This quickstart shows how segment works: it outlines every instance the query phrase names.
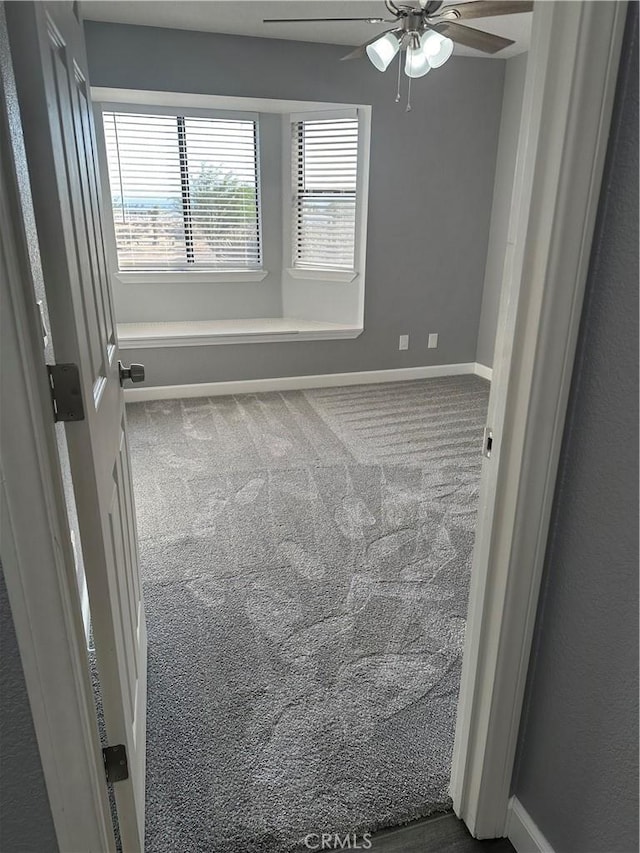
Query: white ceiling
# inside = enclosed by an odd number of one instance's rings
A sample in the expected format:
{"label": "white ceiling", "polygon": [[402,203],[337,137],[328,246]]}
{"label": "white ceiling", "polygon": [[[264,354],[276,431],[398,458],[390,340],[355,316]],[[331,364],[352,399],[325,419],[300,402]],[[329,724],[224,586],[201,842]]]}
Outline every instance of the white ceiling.
{"label": "white ceiling", "polygon": [[[134,0],[82,0],[81,7],[85,18],[91,20],[243,35],[355,46],[368,40],[375,34],[389,28],[389,24],[372,25],[365,22],[288,24],[264,24],[262,18],[313,17],[388,17],[382,0],[234,0]],[[496,54],[494,58],[503,59],[528,51],[532,13],[514,15],[473,20],[464,23],[515,40],[515,44]],[[487,57],[489,55],[456,44],[455,55]],[[444,0],[447,6],[460,5],[452,0]],[[459,0],[466,3],[474,0]]]}

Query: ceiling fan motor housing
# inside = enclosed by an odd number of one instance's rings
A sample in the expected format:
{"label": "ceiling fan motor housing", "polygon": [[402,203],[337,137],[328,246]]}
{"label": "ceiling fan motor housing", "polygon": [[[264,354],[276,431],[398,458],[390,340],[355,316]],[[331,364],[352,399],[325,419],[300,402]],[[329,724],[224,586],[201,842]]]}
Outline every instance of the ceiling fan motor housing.
{"label": "ceiling fan motor housing", "polygon": [[402,29],[406,32],[420,32],[424,30],[426,25],[425,22],[425,16],[419,9],[414,12],[411,12],[401,19]]}

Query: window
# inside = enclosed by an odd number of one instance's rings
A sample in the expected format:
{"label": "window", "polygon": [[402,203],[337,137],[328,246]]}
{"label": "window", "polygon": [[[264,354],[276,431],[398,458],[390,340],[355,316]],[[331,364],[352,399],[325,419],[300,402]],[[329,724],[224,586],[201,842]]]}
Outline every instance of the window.
{"label": "window", "polygon": [[358,161],[358,118],[354,117],[297,121],[292,124],[293,206],[293,266],[300,269],[353,270],[355,266],[356,201]]}
{"label": "window", "polygon": [[119,335],[126,346],[180,346],[236,343],[240,341],[349,339],[357,337],[363,329],[365,295],[371,106],[364,105],[92,87],[103,198],[105,202],[105,240],[110,277],[117,305]]}
{"label": "window", "polygon": [[257,122],[253,120],[191,117],[178,115],[154,115],[123,112],[103,112],[103,118],[119,271],[196,270],[243,270],[260,269],[262,260],[260,226],[257,155]]}

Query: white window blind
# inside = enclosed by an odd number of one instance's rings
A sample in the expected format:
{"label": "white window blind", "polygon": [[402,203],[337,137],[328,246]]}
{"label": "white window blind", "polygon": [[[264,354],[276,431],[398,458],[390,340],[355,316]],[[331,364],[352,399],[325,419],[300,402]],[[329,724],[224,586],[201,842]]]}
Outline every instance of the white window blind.
{"label": "white window blind", "polygon": [[103,117],[119,269],[123,271],[148,270],[257,269],[261,264],[257,150],[257,129],[255,121],[179,116],[105,112]]}
{"label": "white window blind", "polygon": [[293,241],[293,265],[300,268],[354,270],[358,144],[358,118],[340,119],[306,120],[293,122]]}

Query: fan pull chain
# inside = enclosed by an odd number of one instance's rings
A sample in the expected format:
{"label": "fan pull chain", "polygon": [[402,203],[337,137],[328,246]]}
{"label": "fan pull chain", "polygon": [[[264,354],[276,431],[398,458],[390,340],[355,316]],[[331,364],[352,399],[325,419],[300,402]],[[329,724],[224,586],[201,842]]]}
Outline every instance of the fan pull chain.
{"label": "fan pull chain", "polygon": [[407,112],[408,112],[412,111],[411,98],[411,83],[412,79],[413,78],[409,77],[407,102],[406,111]]}
{"label": "fan pull chain", "polygon": [[400,90],[401,82],[402,58],[402,52],[400,49],[398,52],[398,67],[397,88],[397,92],[395,100],[396,103],[399,103],[401,98],[401,94]]}

